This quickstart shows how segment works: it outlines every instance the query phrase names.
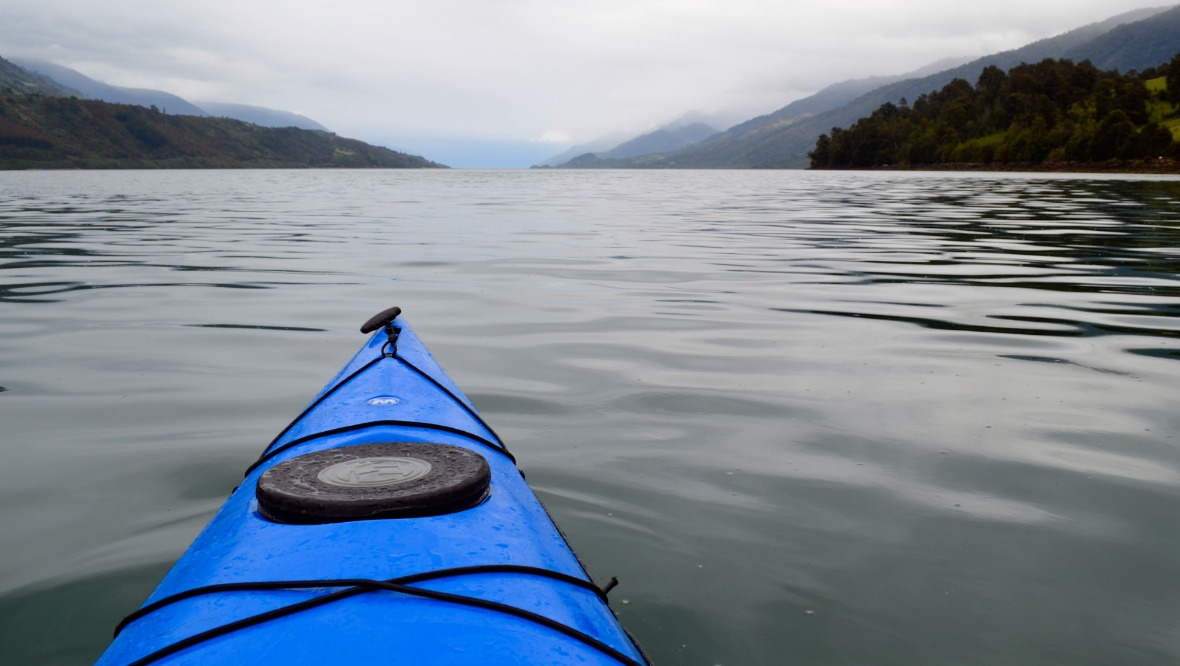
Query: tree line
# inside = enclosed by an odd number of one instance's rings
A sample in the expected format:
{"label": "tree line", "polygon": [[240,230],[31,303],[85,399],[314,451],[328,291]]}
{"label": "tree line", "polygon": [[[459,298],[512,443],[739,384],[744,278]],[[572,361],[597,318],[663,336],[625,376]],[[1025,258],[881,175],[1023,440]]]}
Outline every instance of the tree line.
{"label": "tree line", "polygon": [[1169,62],[1141,72],[1100,71],[1088,61],[1047,59],[1035,64],[1021,64],[1006,72],[994,66],[985,67],[974,86],[962,79],[955,79],[941,89],[921,96],[909,105],[904,98],[897,104],[887,103],[846,129],[836,128],[820,136],[809,156],[812,168],[861,168],[950,164],[1028,164],[1169,158],[1180,159],[1180,142],[1174,141],[1171,127],[1180,127],[1180,52]]}

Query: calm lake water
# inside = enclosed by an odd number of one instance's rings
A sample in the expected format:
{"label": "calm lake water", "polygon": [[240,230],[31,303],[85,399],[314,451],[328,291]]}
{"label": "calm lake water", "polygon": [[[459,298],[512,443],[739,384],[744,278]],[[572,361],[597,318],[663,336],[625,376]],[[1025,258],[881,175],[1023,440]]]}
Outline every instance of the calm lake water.
{"label": "calm lake water", "polygon": [[225,498],[260,450],[364,342],[356,328],[372,314],[395,303],[514,451],[532,483],[596,578],[620,577],[612,605],[659,664],[1163,664],[1180,662],[1180,180],[1150,177],[769,172],[175,171],[0,174],[0,664],[86,664],[98,657],[119,618],[136,608]]}

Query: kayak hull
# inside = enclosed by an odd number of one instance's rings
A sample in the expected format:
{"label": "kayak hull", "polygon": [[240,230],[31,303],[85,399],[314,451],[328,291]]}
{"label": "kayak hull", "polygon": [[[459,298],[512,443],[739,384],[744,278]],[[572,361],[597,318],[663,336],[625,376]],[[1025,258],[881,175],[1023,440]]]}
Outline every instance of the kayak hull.
{"label": "kayak hull", "polygon": [[[639,649],[622,628],[564,538],[524,480],[511,455],[406,324],[400,319],[376,334],[275,441],[145,603],[150,612],[128,621],[98,663],[103,666],[138,664],[237,664],[255,662],[290,664],[596,664],[647,663]],[[474,451],[484,458],[491,473],[487,496],[477,506],[439,515],[303,524],[277,523],[263,516],[255,490],[263,472],[293,458],[329,449],[390,442],[449,445]],[[452,570],[458,573],[409,584],[409,588],[355,589],[338,581],[388,581]],[[303,587],[272,589],[218,589],[295,581]],[[285,615],[282,609],[303,604],[309,607]],[[343,597],[321,604],[317,600],[333,593]]]}

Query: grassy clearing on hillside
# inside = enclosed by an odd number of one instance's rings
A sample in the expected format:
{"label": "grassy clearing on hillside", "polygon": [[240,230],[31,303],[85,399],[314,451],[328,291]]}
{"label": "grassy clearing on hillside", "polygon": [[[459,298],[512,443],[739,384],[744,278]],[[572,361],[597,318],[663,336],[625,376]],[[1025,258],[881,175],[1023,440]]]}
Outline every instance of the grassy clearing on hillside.
{"label": "grassy clearing on hillside", "polygon": [[1163,99],[1167,91],[1166,77],[1162,76],[1145,81],[1146,88],[1153,98],[1148,103],[1148,109],[1149,119],[1168,129],[1172,133],[1174,140],[1180,140],[1180,113],[1175,105]]}

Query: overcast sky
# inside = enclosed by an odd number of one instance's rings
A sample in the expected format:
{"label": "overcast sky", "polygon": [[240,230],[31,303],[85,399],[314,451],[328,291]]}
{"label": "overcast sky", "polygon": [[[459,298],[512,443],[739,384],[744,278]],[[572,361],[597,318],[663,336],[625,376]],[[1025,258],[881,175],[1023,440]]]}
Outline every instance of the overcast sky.
{"label": "overcast sky", "polygon": [[0,0],[0,55],[51,60],[113,85],[162,89],[189,99],[253,104],[303,113],[339,133],[412,152],[456,166],[528,166],[569,147],[617,131],[640,133],[692,111],[726,114],[733,122],[772,111],[832,83],[850,78],[903,73],[945,58],[977,56],[1017,47],[1137,8],[1168,5],[1167,0],[994,0],[970,3],[951,0],[186,0]]}

